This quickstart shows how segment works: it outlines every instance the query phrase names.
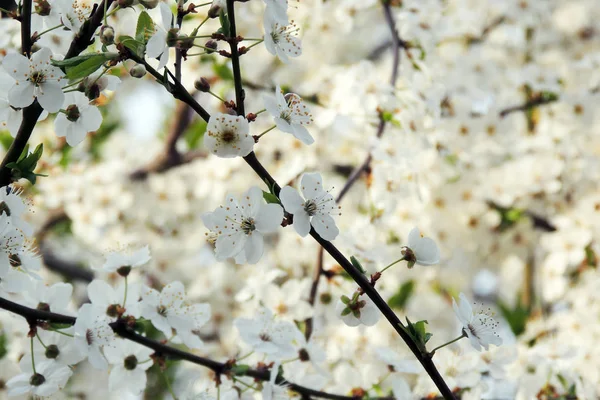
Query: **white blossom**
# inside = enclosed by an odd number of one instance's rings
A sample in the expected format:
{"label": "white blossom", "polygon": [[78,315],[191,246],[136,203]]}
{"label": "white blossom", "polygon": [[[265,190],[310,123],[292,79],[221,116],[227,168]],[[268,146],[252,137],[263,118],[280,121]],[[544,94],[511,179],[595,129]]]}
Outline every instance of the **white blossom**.
{"label": "white blossom", "polygon": [[23,219],[23,215],[27,209],[27,205],[21,196],[23,190],[10,185],[0,188],[0,213],[4,213],[9,216],[12,224],[23,232],[27,236],[31,236],[33,233],[33,229],[31,225]]}
{"label": "white blossom", "polygon": [[293,342],[296,337],[297,328],[291,322],[275,320],[271,311],[265,308],[261,308],[255,318],[251,319],[245,318],[235,318],[234,324],[238,330],[243,341],[252,347],[254,351],[267,354],[273,359],[280,360],[294,356],[296,352]]}
{"label": "white blossom", "polygon": [[284,132],[290,133],[299,140],[308,145],[314,143],[314,140],[308,131],[305,126],[312,122],[312,116],[309,112],[307,107],[298,94],[293,93],[289,93],[284,96],[279,86],[277,86],[275,92],[275,96],[263,95],[263,100],[267,111],[274,117],[277,127]]}
{"label": "white blossom", "polygon": [[149,246],[145,246],[138,249],[127,252],[111,252],[107,254],[105,263],[99,268],[109,273],[116,272],[121,268],[129,268],[131,269],[138,268],[148,263],[151,259],[149,248]]}
{"label": "white blossom", "polygon": [[459,299],[459,306],[453,298],[453,307],[457,317],[463,326],[463,332],[469,339],[471,344],[476,350],[481,351],[481,346],[488,350],[490,343],[500,347],[502,340],[498,334],[497,330],[499,323],[495,321],[490,309],[485,310],[481,310],[474,312],[472,307],[465,295],[460,292]]}
{"label": "white blossom", "polygon": [[105,313],[100,313],[91,304],[87,303],[80,307],[74,329],[74,340],[80,351],[86,355],[89,361],[95,368],[103,370],[107,369],[108,365],[102,351],[103,347],[115,340],[115,335],[109,324],[111,322]]}
{"label": "white blossom", "polygon": [[265,14],[269,15],[264,18],[269,18],[278,23],[284,26],[289,24],[289,20],[287,12],[288,8],[288,0],[264,0],[266,5]]}
{"label": "white blossom", "polygon": [[437,264],[440,260],[440,252],[438,247],[434,240],[428,237],[424,237],[420,233],[419,229],[415,227],[410,232],[408,238],[408,248],[412,253],[402,250],[409,264],[410,269],[415,263],[424,266]]}
{"label": "white blossom", "polygon": [[266,13],[264,20],[264,28],[265,30],[264,41],[266,48],[270,53],[279,58],[282,62],[287,63],[290,57],[294,58],[300,56],[302,52],[300,39],[297,36],[298,28],[294,25],[283,25],[273,19],[270,13]]}
{"label": "white blossom", "polygon": [[82,93],[78,92],[66,93],[64,107],[64,111],[59,113],[56,117],[54,123],[55,130],[58,137],[66,137],[67,143],[71,146],[75,146],[83,141],[87,133],[95,131],[101,126],[102,120],[102,116],[98,108],[90,104],[89,99]]}
{"label": "white blossom", "polygon": [[224,260],[231,257],[236,257],[239,253],[244,252],[246,261],[251,264],[257,263],[263,254],[264,246],[264,234],[275,232],[283,220],[283,210],[279,204],[265,204],[262,191],[257,187],[253,187],[244,194],[239,201],[230,195],[226,197],[225,205],[221,206],[211,213],[206,213],[202,215],[204,223],[216,237],[215,242],[216,256],[218,260]]}
{"label": "white blossom", "polygon": [[24,355],[19,364],[23,373],[12,378],[5,384],[8,389],[8,396],[15,396],[30,393],[35,396],[40,396],[44,397],[52,395],[64,387],[72,374],[71,369],[67,366],[60,364],[53,360],[36,362],[35,368],[36,372],[34,374],[33,366],[30,355]]}
{"label": "white blossom", "polygon": [[301,179],[301,189],[304,199],[299,195],[298,191],[289,186],[283,187],[280,193],[280,198],[285,210],[294,216],[293,225],[297,233],[304,237],[310,232],[311,225],[320,236],[324,239],[330,241],[335,239],[340,232],[331,214],[335,213],[339,213],[339,208],[336,204],[335,200],[331,194],[323,189],[322,182],[322,176],[318,173],[305,173]]}
{"label": "white blossom", "polygon": [[153,364],[149,356],[155,351],[151,349],[123,339],[117,339],[111,346],[107,346],[104,351],[107,359],[111,365],[109,377],[109,389],[111,392],[124,390],[137,395],[142,393],[146,386],[146,372]]}
{"label": "white blossom", "polygon": [[155,58],[159,57],[159,62],[158,69],[160,70],[167,65],[169,58],[169,35],[173,32],[177,32],[178,28],[174,28],[174,16],[169,7],[166,3],[160,2],[159,7],[162,19],[162,26],[157,25],[154,33],[150,38],[146,46],[146,57]]}
{"label": "white blossom", "polygon": [[[381,313],[372,301],[366,294],[352,299],[345,297],[340,298],[336,304],[336,313],[347,326],[354,327],[360,325],[373,326],[380,320]],[[350,301],[348,303],[344,302],[348,300]]]}
{"label": "white blossom", "polygon": [[41,106],[47,111],[52,113],[60,110],[64,100],[64,95],[60,83],[64,76],[63,72],[58,68],[51,65],[51,58],[52,54],[50,50],[46,48],[41,48],[32,55],[30,59],[20,54],[12,53],[5,56],[2,64],[7,73],[16,81],[8,93],[8,99],[11,106],[18,108],[22,108],[31,105],[36,98]]}
{"label": "white blossom", "polygon": [[211,116],[209,120],[204,138],[204,145],[211,153],[224,158],[231,158],[240,156],[244,157],[252,151],[255,143],[254,138],[249,133],[249,125],[247,120],[242,116],[235,116],[217,113]]}

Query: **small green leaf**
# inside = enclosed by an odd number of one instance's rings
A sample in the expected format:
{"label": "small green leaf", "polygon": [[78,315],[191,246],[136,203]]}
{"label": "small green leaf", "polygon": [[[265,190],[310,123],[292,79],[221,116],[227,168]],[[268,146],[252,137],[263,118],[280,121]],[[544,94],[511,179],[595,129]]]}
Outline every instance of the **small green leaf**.
{"label": "small green leaf", "polygon": [[230,35],[230,23],[228,18],[227,15],[224,10],[221,10],[219,15],[219,19],[221,26],[221,28],[219,28],[218,32],[221,33],[227,37],[231,36]]}
{"label": "small green leaf", "polygon": [[74,66],[66,66],[66,74],[69,79],[80,79],[89,76],[97,70],[107,61],[114,58],[110,53],[98,53],[84,61]]}
{"label": "small green leaf", "polygon": [[149,39],[155,31],[155,29],[153,21],[149,14],[145,11],[142,11],[138,18],[136,29],[136,35],[135,39],[139,42],[146,44]]}
{"label": "small green leaf", "polygon": [[342,295],[341,298],[342,303],[347,305],[348,304],[350,303],[351,299],[348,297],[344,295]]}
{"label": "small green leaf", "polygon": [[351,313],[353,311],[349,308],[343,308],[345,309],[341,312],[341,316],[345,316]]}
{"label": "small green leaf", "polygon": [[53,65],[61,68],[72,67],[76,66],[92,58],[96,57],[101,53],[90,53],[86,54],[61,60],[50,60]]}
{"label": "small green leaf", "polygon": [[134,53],[134,54],[139,56],[143,56],[145,44],[129,36],[124,35],[119,37],[118,42]]}
{"label": "small green leaf", "polygon": [[242,364],[240,365],[235,365],[231,368],[231,372],[235,375],[241,376],[245,375],[250,368],[248,365]]}
{"label": "small green leaf", "polygon": [[352,256],[351,255],[350,260],[353,266],[359,270],[363,275],[364,273],[365,275],[366,271],[362,265],[358,260],[356,257]]}
{"label": "small green leaf", "polygon": [[272,203],[277,204],[281,203],[280,202],[278,198],[278,197],[271,193],[264,191],[263,192],[263,197],[267,203],[272,204]]}

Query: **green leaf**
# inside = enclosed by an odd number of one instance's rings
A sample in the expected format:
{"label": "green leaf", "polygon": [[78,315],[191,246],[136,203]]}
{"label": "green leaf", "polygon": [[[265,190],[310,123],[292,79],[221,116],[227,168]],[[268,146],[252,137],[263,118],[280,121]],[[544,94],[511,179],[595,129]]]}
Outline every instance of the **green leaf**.
{"label": "green leaf", "polygon": [[232,371],[234,375],[242,376],[245,375],[250,368],[249,365],[243,364],[239,365],[234,365],[231,369],[231,373]]}
{"label": "green leaf", "polygon": [[271,203],[278,204],[279,204],[279,200],[278,197],[271,193],[264,191],[263,192],[263,197],[268,204],[273,204]]}
{"label": "green leaf", "polygon": [[205,133],[206,132],[207,124],[204,120],[199,120],[190,125],[190,127],[184,132],[184,139],[187,144],[189,149],[192,150],[198,148]]}
{"label": "green leaf", "polygon": [[80,79],[86,77],[90,75],[100,68],[104,63],[115,57],[109,57],[109,53],[99,53],[76,65],[66,67],[66,74],[69,79]]}
{"label": "green leaf", "polygon": [[136,35],[135,39],[139,42],[146,44],[149,39],[155,31],[155,29],[153,21],[149,14],[145,11],[142,11],[138,18],[136,29]]}
{"label": "green leaf", "polygon": [[97,57],[101,53],[90,53],[86,54],[61,60],[50,60],[53,65],[61,68],[72,67],[76,66],[92,58]]}
{"label": "green leaf", "polygon": [[415,283],[412,279],[403,283],[395,294],[388,300],[388,304],[391,308],[400,310],[404,309],[410,297],[414,291]]}
{"label": "green leaf", "polygon": [[221,28],[219,28],[218,32],[221,33],[227,37],[231,36],[230,35],[230,23],[228,18],[227,15],[224,10],[221,10],[219,15],[219,19],[221,26]]}
{"label": "green leaf", "polygon": [[362,265],[358,260],[356,257],[352,256],[351,255],[350,260],[353,266],[359,270],[363,275],[364,273],[365,275],[366,271]]}
{"label": "green leaf", "polygon": [[434,335],[426,331],[426,324],[428,324],[427,320],[423,320],[413,323],[406,316],[407,326],[403,328],[411,337],[423,354],[427,352],[426,348],[426,344],[430,339]]}
{"label": "green leaf", "polygon": [[134,54],[139,56],[143,56],[145,45],[144,43],[137,40],[129,36],[123,35],[118,38],[118,42],[134,53]]}
{"label": "green leaf", "polygon": [[13,140],[14,140],[8,130],[1,130],[0,133],[0,143],[5,150],[8,150],[12,144]]}

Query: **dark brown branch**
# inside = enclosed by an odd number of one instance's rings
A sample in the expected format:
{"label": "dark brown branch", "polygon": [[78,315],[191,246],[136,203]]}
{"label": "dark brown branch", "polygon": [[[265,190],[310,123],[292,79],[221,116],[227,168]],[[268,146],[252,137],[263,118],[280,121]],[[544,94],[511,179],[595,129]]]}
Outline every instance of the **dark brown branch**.
{"label": "dark brown branch", "polygon": [[559,99],[554,97],[550,98],[545,98],[540,96],[520,105],[514,106],[509,107],[504,109],[499,112],[499,117],[503,118],[512,113],[517,112],[523,111],[527,111],[536,107],[543,105],[549,104],[557,101]]}
{"label": "dark brown branch", "polygon": [[236,25],[234,9],[234,0],[227,0],[227,12],[230,25],[230,32],[228,40],[231,50],[232,68],[234,76],[234,84],[236,96],[236,109],[238,115],[245,116],[245,111],[244,104],[245,94],[243,89],[239,57],[238,44],[237,40]]}
{"label": "dark brown branch", "polygon": [[[183,360],[209,368],[219,376],[223,374],[232,376],[234,363],[222,363],[208,358],[197,356],[193,354],[167,345],[139,334],[128,325],[125,320],[121,319],[108,324],[118,336],[154,350],[157,355],[176,360]],[[44,323],[57,323],[71,325],[76,324],[76,317],[69,316],[30,308],[0,297],[0,308],[21,316],[26,319],[30,326],[37,326]],[[356,397],[337,395],[321,391],[314,390],[288,381],[280,377],[276,382],[280,384],[288,384],[290,389],[302,395],[334,400],[356,400]],[[270,371],[266,370],[249,369],[239,376],[246,376],[263,381],[268,381],[270,377]],[[374,398],[381,400],[393,400],[390,398]]]}
{"label": "dark brown branch", "polygon": [[31,53],[31,49],[33,44],[31,36],[31,24],[32,4],[32,0],[23,0],[20,17],[21,19],[21,41],[22,45],[21,48],[22,52],[26,57],[30,57]]}

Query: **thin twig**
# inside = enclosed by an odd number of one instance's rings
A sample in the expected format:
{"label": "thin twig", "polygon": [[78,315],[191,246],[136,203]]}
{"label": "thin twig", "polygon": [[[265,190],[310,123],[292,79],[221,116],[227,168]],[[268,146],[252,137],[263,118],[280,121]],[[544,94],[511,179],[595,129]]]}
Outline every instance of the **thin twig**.
{"label": "thin twig", "polygon": [[243,116],[245,115],[244,100],[245,96],[242,84],[242,80],[241,73],[236,29],[236,25],[234,9],[234,0],[227,0],[227,12],[230,25],[230,33],[229,42],[231,51],[232,67],[234,78],[234,82],[236,97],[237,114]]}

